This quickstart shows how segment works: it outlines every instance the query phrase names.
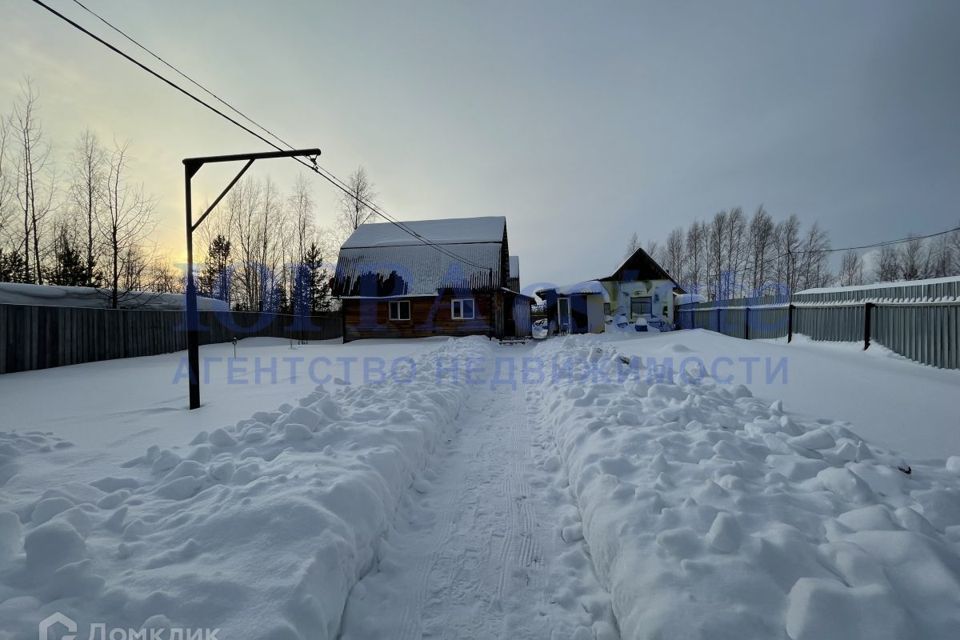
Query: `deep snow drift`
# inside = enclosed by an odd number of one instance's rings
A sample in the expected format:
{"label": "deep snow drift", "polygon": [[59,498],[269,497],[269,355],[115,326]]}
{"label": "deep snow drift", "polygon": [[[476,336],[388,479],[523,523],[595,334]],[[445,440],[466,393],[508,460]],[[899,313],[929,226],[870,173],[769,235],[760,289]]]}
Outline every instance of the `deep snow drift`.
{"label": "deep snow drift", "polygon": [[829,419],[810,421],[793,418],[781,401],[756,399],[744,385],[720,385],[697,370],[686,375],[641,369],[637,356],[627,364],[600,339],[578,338],[547,343],[557,356],[572,362],[569,382],[549,387],[545,406],[555,427],[558,447],[583,515],[583,531],[600,579],[612,592],[614,610],[624,638],[790,638],[794,640],[954,638],[960,625],[960,457],[933,465],[905,465],[901,458],[873,448],[850,429]]}
{"label": "deep snow drift", "polygon": [[[86,626],[103,620],[112,628],[179,627],[221,629],[222,638],[335,638],[348,590],[373,562],[376,548],[398,505],[459,409],[467,390],[459,384],[439,382],[432,377],[434,359],[473,356],[479,340],[451,341],[420,358],[416,377],[404,385],[322,387],[298,401],[298,406],[284,405],[230,425],[209,424],[182,453],[156,446],[91,484],[68,483],[47,491],[35,501],[13,504],[13,511],[0,514],[0,612],[4,632],[33,638],[38,620],[59,610]],[[49,436],[37,432],[3,436],[16,443],[0,445],[3,455],[22,455],[25,446],[56,447]]]}

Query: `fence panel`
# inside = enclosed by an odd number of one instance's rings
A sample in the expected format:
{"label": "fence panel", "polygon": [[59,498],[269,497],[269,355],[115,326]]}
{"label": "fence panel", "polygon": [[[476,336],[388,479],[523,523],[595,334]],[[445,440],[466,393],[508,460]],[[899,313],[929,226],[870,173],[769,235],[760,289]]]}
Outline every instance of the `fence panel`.
{"label": "fence panel", "polygon": [[916,303],[914,304],[878,305],[874,310],[874,323],[873,340],[895,352],[913,360],[943,368],[960,369],[960,303],[928,304]]}
{"label": "fence panel", "polygon": [[[184,329],[185,315],[182,311],[142,309],[121,310],[0,304],[0,374],[62,366],[102,360],[168,353],[186,349]],[[311,340],[337,338],[341,336],[341,324],[339,312],[310,317],[250,312],[220,312],[200,311],[200,344],[228,342],[233,339],[256,336]]]}
{"label": "fence panel", "polygon": [[[796,303],[793,310],[793,332],[820,341],[861,342],[866,338],[912,360],[941,368],[960,369],[960,301],[946,294],[956,291],[956,282],[940,282],[912,287],[904,286],[866,290],[870,292],[882,291],[886,295],[898,292],[903,295],[926,291],[937,298],[923,301],[901,300],[887,300],[863,296],[861,301],[832,301],[835,293],[803,294],[808,298],[812,295],[832,298],[819,304],[809,301]],[[736,300],[683,305],[678,310],[680,329],[707,329],[734,337],[758,339],[788,336],[789,310],[779,299],[772,303],[762,299],[762,306],[752,307],[750,298]],[[870,332],[866,336],[865,315],[868,303],[870,307]]]}
{"label": "fence panel", "polygon": [[814,340],[825,341],[856,342],[864,339],[864,305],[858,304],[816,307],[810,306],[799,306],[794,309],[794,333],[803,334]]}

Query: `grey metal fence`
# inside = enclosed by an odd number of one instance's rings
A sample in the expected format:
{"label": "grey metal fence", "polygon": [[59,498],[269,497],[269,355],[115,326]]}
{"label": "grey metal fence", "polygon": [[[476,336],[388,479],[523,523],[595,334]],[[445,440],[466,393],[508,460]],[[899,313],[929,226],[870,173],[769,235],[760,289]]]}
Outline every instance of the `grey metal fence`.
{"label": "grey metal fence", "polygon": [[[0,304],[0,374],[111,359],[153,355],[186,349],[184,312],[146,309],[122,310]],[[200,311],[201,344],[227,342],[236,337],[275,337],[314,340],[341,337],[341,322],[339,312],[307,317],[265,313],[229,311],[220,312]]]}
{"label": "grey metal fence", "polygon": [[751,307],[752,299],[745,299],[684,305],[677,310],[681,329],[706,329],[735,337],[751,339],[790,337],[794,334],[802,334],[814,340],[850,342],[862,341],[866,349],[872,343],[880,344],[899,354],[921,363],[943,368],[960,369],[960,299],[938,295],[936,299],[920,301],[886,299],[880,303],[866,298],[862,301],[808,301],[787,303],[765,299]]}

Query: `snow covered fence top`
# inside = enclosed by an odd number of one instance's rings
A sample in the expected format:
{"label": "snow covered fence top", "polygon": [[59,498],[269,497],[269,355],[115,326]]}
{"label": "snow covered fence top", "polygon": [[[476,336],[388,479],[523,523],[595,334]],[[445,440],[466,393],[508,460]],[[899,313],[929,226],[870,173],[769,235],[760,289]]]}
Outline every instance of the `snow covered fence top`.
{"label": "snow covered fence top", "polygon": [[[94,308],[110,308],[110,290],[87,287],[52,285],[42,285],[0,282],[0,304],[34,305],[45,306]],[[120,308],[144,308],[160,310],[181,310],[185,308],[185,296],[181,294],[132,291],[120,294]],[[229,311],[228,305],[224,301],[210,298],[198,297],[198,308],[202,311]]]}
{"label": "snow covered fence top", "polygon": [[886,300],[930,301],[948,299],[960,299],[960,276],[909,281],[874,283],[874,284],[844,287],[811,288],[798,292],[794,295],[794,301],[803,302],[863,301]]}

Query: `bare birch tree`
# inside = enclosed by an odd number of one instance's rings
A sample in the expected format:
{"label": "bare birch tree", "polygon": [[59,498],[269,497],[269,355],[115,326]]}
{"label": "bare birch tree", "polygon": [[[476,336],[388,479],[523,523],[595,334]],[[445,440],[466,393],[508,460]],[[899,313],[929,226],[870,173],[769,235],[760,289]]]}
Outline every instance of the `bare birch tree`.
{"label": "bare birch tree", "polygon": [[361,165],[355,172],[351,174],[346,183],[347,192],[341,196],[340,211],[338,222],[341,233],[345,238],[370,218],[373,212],[369,205],[376,206],[375,199],[377,195],[365,169]]}
{"label": "bare birch tree", "polygon": [[96,271],[99,255],[96,231],[99,209],[104,200],[103,190],[105,185],[106,153],[93,132],[88,129],[81,134],[75,145],[72,156],[73,175],[70,190],[70,196],[76,216],[83,222],[84,232],[84,251],[86,275],[86,286],[96,286],[98,282]]}
{"label": "bare birch tree", "polygon": [[44,221],[53,208],[55,189],[55,182],[49,162],[50,148],[46,141],[38,115],[38,96],[30,80],[26,79],[22,84],[20,97],[15,104],[8,123],[17,139],[18,153],[16,161],[15,186],[14,190],[22,217],[22,232],[17,249],[25,259],[25,281],[43,284],[43,278],[41,248],[43,244],[41,236],[44,229]]}
{"label": "bare birch tree", "polygon": [[751,295],[762,295],[764,288],[768,283],[768,275],[772,267],[768,263],[775,257],[774,234],[774,224],[771,217],[761,205],[757,210],[749,223],[750,275]]}
{"label": "bare birch tree", "polygon": [[147,264],[142,257],[140,245],[154,228],[153,215],[155,204],[153,200],[144,194],[143,184],[133,185],[128,180],[128,144],[117,144],[106,162],[106,178],[103,189],[103,202],[97,220],[98,231],[103,242],[110,269],[107,278],[110,307],[117,308],[125,295],[141,282],[140,277]]}
{"label": "bare birch tree", "polygon": [[864,282],[864,266],[863,259],[857,251],[853,250],[849,250],[843,254],[838,275],[838,282],[840,286],[851,286],[862,285]]}

